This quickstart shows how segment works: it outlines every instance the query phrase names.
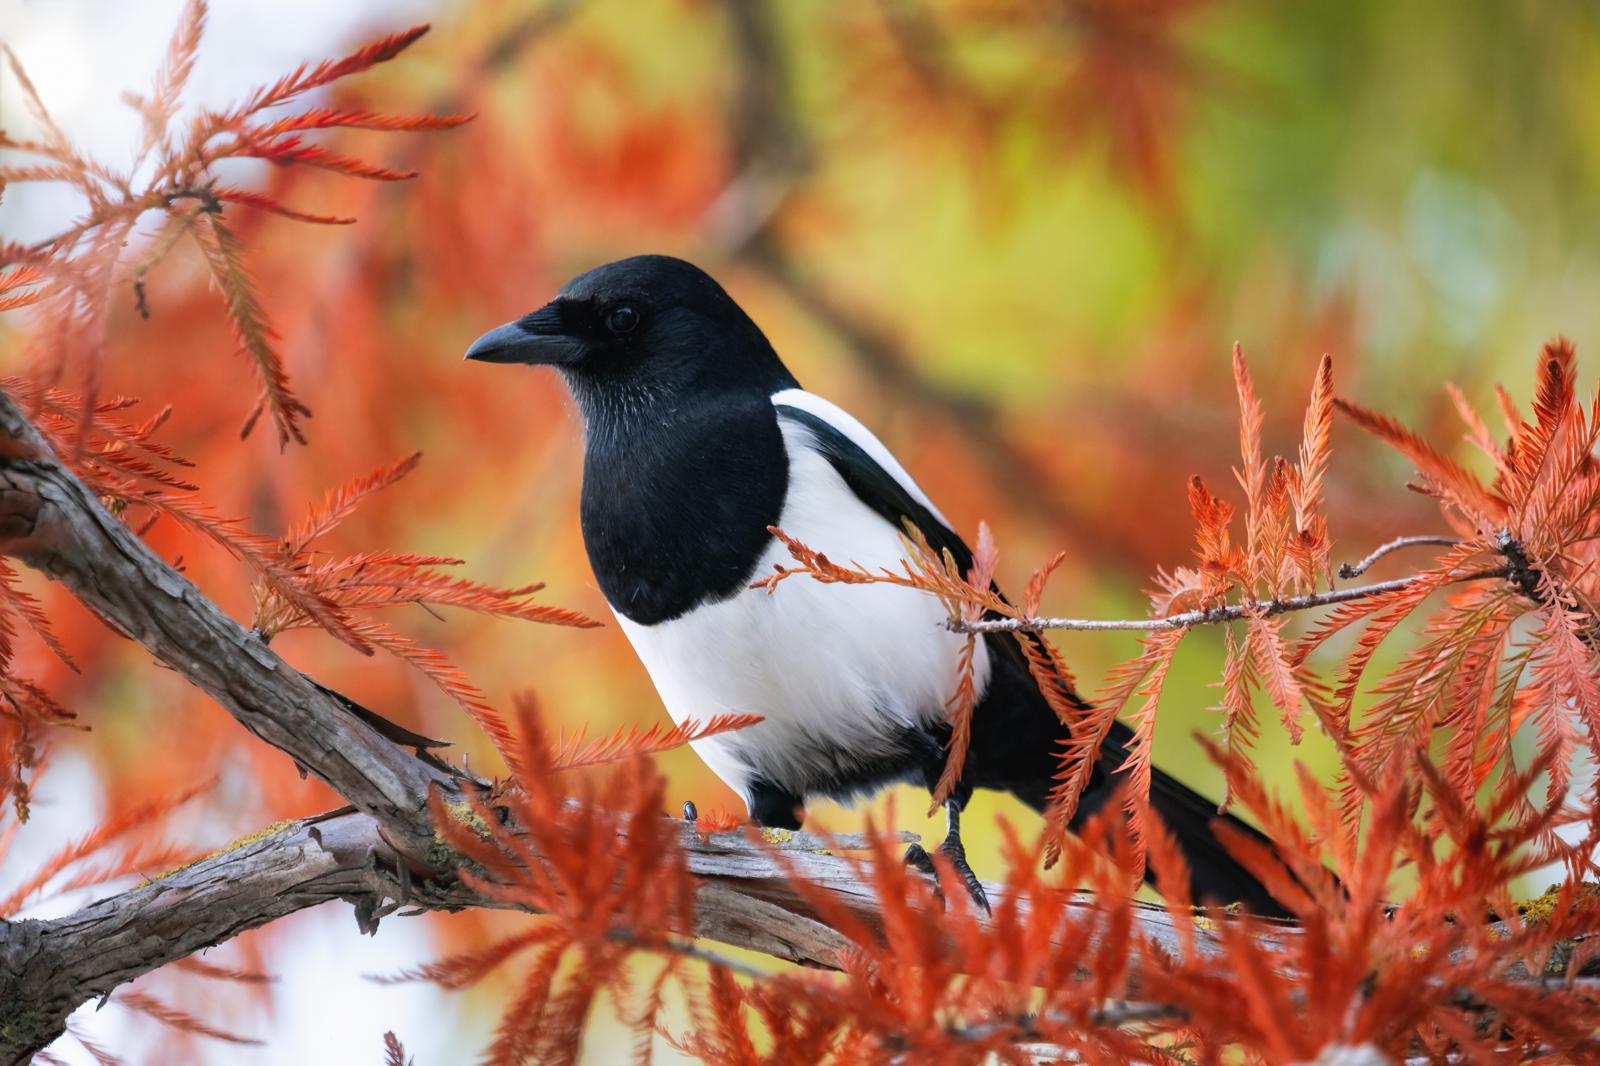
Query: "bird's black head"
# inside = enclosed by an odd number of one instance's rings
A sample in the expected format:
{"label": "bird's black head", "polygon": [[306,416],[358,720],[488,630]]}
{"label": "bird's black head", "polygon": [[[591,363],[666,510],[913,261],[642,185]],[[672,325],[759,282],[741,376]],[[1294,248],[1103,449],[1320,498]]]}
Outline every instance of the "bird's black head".
{"label": "bird's black head", "polygon": [[761,331],[714,279],[693,264],[668,256],[648,255],[620,260],[595,268],[571,280],[550,304],[481,336],[467,351],[466,358],[490,362],[555,366],[562,371],[588,418],[619,409],[646,411],[664,404],[675,406],[689,396],[726,397],[730,392],[764,396],[796,384]]}

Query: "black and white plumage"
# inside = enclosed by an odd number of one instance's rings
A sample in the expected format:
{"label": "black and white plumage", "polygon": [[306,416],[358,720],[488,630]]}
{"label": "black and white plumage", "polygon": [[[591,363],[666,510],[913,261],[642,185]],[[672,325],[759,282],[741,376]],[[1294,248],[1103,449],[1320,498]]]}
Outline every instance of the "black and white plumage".
{"label": "black and white plumage", "polygon": [[[586,424],[581,522],[587,551],[601,590],[675,720],[739,711],[765,716],[757,726],[700,741],[695,748],[717,774],[744,797],[761,825],[796,828],[809,795],[849,799],[901,780],[933,787],[944,765],[949,730],[945,720],[965,639],[944,628],[945,610],[931,594],[884,584],[842,585],[790,580],[772,595],[748,586],[789,556],[768,530],[773,525],[829,557],[872,567],[896,567],[904,552],[900,531],[907,520],[966,569],[972,553],[908,472],[870,431],[837,405],[801,389],[757,326],[711,277],[685,261],[640,255],[577,276],[545,307],[478,338],[467,357],[492,362],[554,365],[563,373]],[[1030,675],[1014,636],[989,634],[976,647],[972,738],[945,848],[969,879],[957,832],[959,811],[976,787],[1009,791],[1042,811],[1066,734]],[[1158,769],[1153,774],[1152,803],[1187,853],[1194,898],[1243,903],[1259,913],[1278,913],[1278,904],[1225,850],[1212,832],[1216,807]],[[1078,811],[1080,821],[1104,804],[1131,734],[1119,722],[1110,733]]]}

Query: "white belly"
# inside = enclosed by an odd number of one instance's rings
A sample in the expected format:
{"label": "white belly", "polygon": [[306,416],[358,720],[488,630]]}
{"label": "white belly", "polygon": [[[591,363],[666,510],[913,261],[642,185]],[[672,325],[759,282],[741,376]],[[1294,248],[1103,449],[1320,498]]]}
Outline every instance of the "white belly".
{"label": "white belly", "polygon": [[[748,796],[748,783],[757,776],[802,795],[820,781],[834,779],[896,747],[905,730],[941,721],[958,682],[957,661],[965,639],[944,629],[944,607],[930,594],[883,584],[855,586],[822,583],[800,575],[783,581],[773,593],[748,589],[723,602],[703,606],[668,622],[646,627],[617,616],[675,722],[725,713],[758,713],[766,720],[752,727],[698,742],[695,750],[726,783]],[[838,562],[897,569],[906,549],[894,527],[860,501],[825,459],[808,448],[808,431],[784,422],[783,430],[790,460],[790,484],[779,527]],[[757,568],[757,578],[793,560],[775,540]],[[990,667],[983,643],[978,643],[975,667],[981,693]]]}

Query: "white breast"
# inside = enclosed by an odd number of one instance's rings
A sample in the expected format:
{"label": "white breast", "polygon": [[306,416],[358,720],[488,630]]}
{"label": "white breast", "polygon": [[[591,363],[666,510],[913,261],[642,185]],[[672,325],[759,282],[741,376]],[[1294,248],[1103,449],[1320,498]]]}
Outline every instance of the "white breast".
{"label": "white breast", "polygon": [[[945,611],[932,595],[887,585],[826,585],[800,575],[783,581],[773,593],[752,589],[652,627],[617,618],[649,673],[674,721],[733,712],[760,713],[767,720],[751,728],[696,743],[696,750],[723,780],[742,793],[756,775],[801,795],[814,785],[894,747],[897,733],[941,720],[957,683],[957,661],[965,639],[944,629]],[[906,550],[895,528],[859,500],[825,458],[815,451],[810,430],[780,417],[790,465],[789,486],[779,525],[788,533],[839,562],[895,568]],[[877,440],[851,418],[850,436],[921,499],[927,499]],[[770,573],[774,564],[793,562],[776,540],[761,560],[756,576]],[[975,666],[981,692],[990,666],[980,641]],[[793,389],[773,399],[795,406]]]}

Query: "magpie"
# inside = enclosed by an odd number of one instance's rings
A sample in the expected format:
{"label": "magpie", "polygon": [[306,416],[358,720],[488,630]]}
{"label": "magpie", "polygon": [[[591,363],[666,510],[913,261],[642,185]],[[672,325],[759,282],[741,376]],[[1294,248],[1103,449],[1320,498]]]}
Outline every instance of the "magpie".
{"label": "magpie", "polygon": [[[973,554],[944,515],[882,442],[848,412],[801,387],[757,325],[711,276],[680,258],[646,254],[606,264],[574,278],[547,305],[476,339],[465,358],[493,363],[555,366],[583,416],[585,450],[580,511],[584,544],[600,589],[675,721],[727,712],[760,713],[757,725],[695,742],[697,753],[746,802],[753,821],[764,827],[798,829],[809,796],[849,801],[899,781],[934,787],[944,766],[950,733],[946,715],[966,637],[946,629],[944,608],[930,593],[884,584],[844,585],[792,580],[770,594],[751,583],[790,557],[772,526],[833,558],[873,568],[898,566],[907,522],[967,572]],[[1041,813],[1047,805],[1068,730],[1051,710],[1013,634],[985,634],[974,650],[975,703],[963,776],[946,807],[948,834],[941,848],[981,905],[987,905],[960,843],[960,814],[976,788],[1008,791]],[[1213,829],[1220,820],[1264,843],[1264,837],[1157,768],[1152,773],[1151,804],[1180,845],[1189,867],[1191,897],[1277,916],[1283,908],[1224,847]],[[1073,829],[1106,804],[1133,733],[1118,721],[1106,737],[1074,818]],[[1087,709],[1066,678],[1053,681],[1076,707]],[[914,847],[908,860],[930,870],[927,854]]]}

